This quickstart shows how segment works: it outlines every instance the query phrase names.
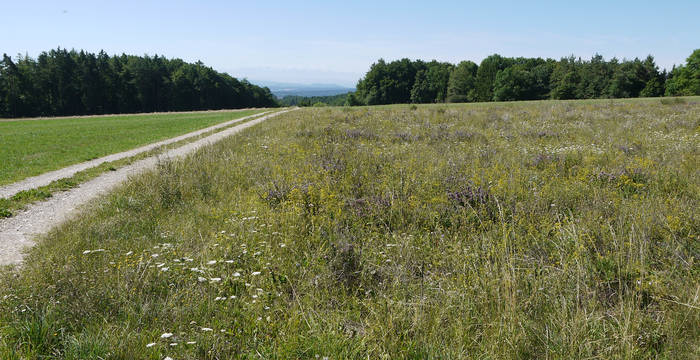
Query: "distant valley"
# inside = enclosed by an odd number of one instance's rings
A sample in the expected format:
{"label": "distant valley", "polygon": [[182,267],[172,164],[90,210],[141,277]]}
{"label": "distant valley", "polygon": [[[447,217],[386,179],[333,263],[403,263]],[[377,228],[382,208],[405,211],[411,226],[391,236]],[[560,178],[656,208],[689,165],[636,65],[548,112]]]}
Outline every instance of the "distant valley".
{"label": "distant valley", "polygon": [[289,83],[266,81],[260,81],[250,80],[251,83],[259,86],[268,87],[275,96],[279,98],[282,98],[286,96],[302,96],[306,97],[319,96],[331,96],[355,91],[355,88],[348,87],[334,84],[307,84]]}

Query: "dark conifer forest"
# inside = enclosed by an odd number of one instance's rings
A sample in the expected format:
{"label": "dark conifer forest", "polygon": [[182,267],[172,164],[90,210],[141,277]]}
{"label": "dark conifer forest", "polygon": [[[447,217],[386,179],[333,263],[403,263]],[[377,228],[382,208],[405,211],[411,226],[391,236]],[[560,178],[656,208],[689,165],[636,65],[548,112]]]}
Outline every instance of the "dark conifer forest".
{"label": "dark conifer forest", "polygon": [[151,112],[203,110],[277,106],[276,100],[269,90],[252,84],[245,80],[241,81],[225,73],[218,72],[200,62],[192,64],[179,59],[170,59],[160,56],[137,56],[129,55],[109,56],[103,50],[99,54],[58,48],[40,54],[36,59],[26,56],[19,56],[14,59],[5,54],[0,62],[0,117],[59,116]]}

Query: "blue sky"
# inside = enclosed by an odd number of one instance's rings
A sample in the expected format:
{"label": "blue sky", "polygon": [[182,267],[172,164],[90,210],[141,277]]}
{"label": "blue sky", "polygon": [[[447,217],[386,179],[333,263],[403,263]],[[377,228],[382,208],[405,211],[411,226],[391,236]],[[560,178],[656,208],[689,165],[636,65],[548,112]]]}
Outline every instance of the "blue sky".
{"label": "blue sky", "polygon": [[572,54],[589,59],[596,51],[605,57],[632,58],[652,54],[663,69],[682,63],[694,49],[700,48],[700,1],[604,1],[592,0],[572,2],[564,1],[368,1],[362,0],[326,1],[102,1],[50,1],[46,0],[20,1],[1,0],[1,19],[5,34],[0,40],[0,51],[13,56],[20,53],[35,57],[42,51],[59,47],[132,54],[158,54],[190,61],[200,60],[218,70],[255,80],[309,83],[334,83],[353,86],[373,62],[381,58],[392,60],[405,57],[455,62],[468,59],[477,62],[492,53],[508,56],[547,57],[558,58]]}

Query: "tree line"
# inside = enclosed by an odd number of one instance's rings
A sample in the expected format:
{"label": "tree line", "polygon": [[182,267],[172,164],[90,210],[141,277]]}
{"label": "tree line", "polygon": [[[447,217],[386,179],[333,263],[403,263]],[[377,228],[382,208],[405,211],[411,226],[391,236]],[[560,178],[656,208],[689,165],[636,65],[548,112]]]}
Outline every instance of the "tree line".
{"label": "tree line", "polygon": [[388,63],[381,58],[358,83],[356,92],[347,97],[346,105],[370,105],[404,103],[511,101],[518,100],[620,98],[694,95],[700,95],[700,49],[696,49],[687,59],[687,64],[672,68],[670,72],[660,71],[651,55],[644,59],[624,60],[612,59],[607,61],[600,55],[595,55],[589,61],[571,56],[559,60],[521,57],[515,58],[492,55],[487,57],[478,65],[471,61],[463,61],[456,65],[445,62],[402,59]]}
{"label": "tree line", "polygon": [[60,48],[41,53],[36,59],[19,55],[15,60],[5,54],[0,62],[0,117],[64,116],[75,115],[201,110],[254,107],[271,107],[279,105],[270,90],[216,71],[200,62],[192,64],[179,59],[167,59],[161,56],[107,55],[103,50],[97,54]]}
{"label": "tree line", "polygon": [[349,93],[334,95],[324,96],[304,96],[288,95],[279,100],[280,103],[285,106],[297,106],[304,107],[328,105],[329,106],[342,106],[346,104]]}

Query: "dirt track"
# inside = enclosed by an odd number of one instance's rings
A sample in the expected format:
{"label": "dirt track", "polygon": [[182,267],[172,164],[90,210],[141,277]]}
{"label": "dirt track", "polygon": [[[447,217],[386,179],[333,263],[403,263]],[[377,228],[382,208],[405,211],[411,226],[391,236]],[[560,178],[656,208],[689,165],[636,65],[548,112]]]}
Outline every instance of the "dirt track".
{"label": "dirt track", "polygon": [[108,172],[75,188],[68,191],[56,194],[51,198],[44,202],[33,204],[26,210],[17,214],[13,217],[0,220],[0,265],[20,264],[24,258],[24,249],[34,245],[34,238],[46,233],[52,228],[60,224],[69,218],[84,205],[101,195],[106,193],[133,175],[154,167],[159,160],[180,157],[191,153],[204,146],[209,145],[268,119],[291,110],[286,110],[260,117],[240,125],[222,131],[172,150],[160,155],[147,158],[112,172]]}
{"label": "dirt track", "polygon": [[240,118],[221,123],[202,129],[175,137],[133,149],[77,164],[29,178],[4,186],[0,186],[0,198],[8,198],[16,194],[21,191],[33,189],[50,184],[52,182],[61,179],[70,177],[81,171],[94,167],[106,162],[110,162],[134,156],[154,149],[159,147],[177,142],[182,140],[200,135],[213,130],[232,125],[232,124],[269,113],[269,111],[264,112]]}

